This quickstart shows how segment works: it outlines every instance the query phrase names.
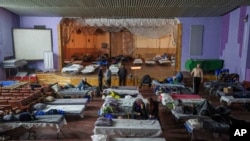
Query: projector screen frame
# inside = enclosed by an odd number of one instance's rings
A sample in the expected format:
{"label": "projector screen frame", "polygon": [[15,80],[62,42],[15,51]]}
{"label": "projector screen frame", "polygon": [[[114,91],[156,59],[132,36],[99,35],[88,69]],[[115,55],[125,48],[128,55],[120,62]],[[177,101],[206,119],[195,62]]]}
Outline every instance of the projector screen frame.
{"label": "projector screen frame", "polygon": [[[42,60],[44,59],[43,53],[47,51],[52,51],[53,53],[53,46],[52,29],[50,28],[43,29],[25,28],[12,28],[12,32],[13,48],[14,54],[13,54],[16,59],[23,59],[31,61],[35,61]],[[26,47],[21,47],[25,44],[24,42],[29,45]],[[27,42],[31,40],[33,44],[27,43]],[[18,35],[21,34],[21,33],[26,34],[22,36]],[[24,52],[27,55],[22,56]],[[22,45],[18,45],[18,43],[21,43]],[[45,37],[46,38],[41,38],[41,37]],[[20,40],[23,39],[25,39],[22,41]],[[20,37],[21,39],[17,39]],[[35,46],[40,45],[37,47]]]}

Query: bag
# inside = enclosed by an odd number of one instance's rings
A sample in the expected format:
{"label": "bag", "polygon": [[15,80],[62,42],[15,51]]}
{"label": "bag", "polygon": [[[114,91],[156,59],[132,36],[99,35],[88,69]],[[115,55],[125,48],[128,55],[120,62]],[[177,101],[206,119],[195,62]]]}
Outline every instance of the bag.
{"label": "bag", "polygon": [[36,120],[36,117],[30,113],[28,112],[24,112],[19,115],[19,120],[22,121],[29,121]]}

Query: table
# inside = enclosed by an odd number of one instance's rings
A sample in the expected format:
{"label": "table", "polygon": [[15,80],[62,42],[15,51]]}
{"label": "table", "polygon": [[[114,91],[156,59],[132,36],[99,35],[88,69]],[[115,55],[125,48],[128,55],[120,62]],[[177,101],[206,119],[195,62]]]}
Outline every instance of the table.
{"label": "table", "polygon": [[187,70],[192,71],[194,67],[195,68],[198,65],[196,64],[200,64],[202,69],[204,70],[202,71],[214,71],[220,69],[222,69],[224,64],[224,60],[218,59],[188,59],[185,63],[185,67]]}

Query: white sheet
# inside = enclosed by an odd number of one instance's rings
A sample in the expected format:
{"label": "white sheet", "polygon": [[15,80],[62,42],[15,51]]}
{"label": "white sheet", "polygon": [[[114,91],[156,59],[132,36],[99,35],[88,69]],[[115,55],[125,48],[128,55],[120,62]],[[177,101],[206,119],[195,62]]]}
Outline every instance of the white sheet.
{"label": "white sheet", "polygon": [[166,139],[164,138],[112,138],[111,141],[166,141]]}
{"label": "white sheet", "polygon": [[190,114],[179,113],[177,112],[173,109],[172,108],[171,112],[174,117],[178,120],[186,119],[199,118],[207,118],[207,116],[203,116]]}
{"label": "white sheet", "polygon": [[80,70],[84,67],[82,65],[76,64],[71,64],[73,65],[67,66],[62,68],[62,72],[80,72]]}
{"label": "white sheet", "polygon": [[157,63],[153,60],[146,60],[145,63],[149,65],[153,65]]}
{"label": "white sheet", "polygon": [[113,88],[115,89],[109,88],[105,89],[103,89],[103,93],[106,94],[107,94],[112,91],[119,94],[120,95],[132,95],[139,94],[139,90],[137,88],[136,90],[132,89],[117,89]]}
{"label": "white sheet", "polygon": [[136,58],[133,62],[134,65],[137,65],[135,64],[139,65],[143,64],[143,60],[139,58],[137,60]]}
{"label": "white sheet", "polygon": [[67,98],[63,99],[55,99],[55,101],[50,102],[46,102],[46,104],[53,105],[84,105],[86,106],[88,102],[88,99],[86,98],[70,98],[66,99]]}
{"label": "white sheet", "polygon": [[[21,121],[5,122],[1,122],[0,125],[0,132],[2,132],[14,129],[19,127],[23,127],[27,129],[29,129],[33,127],[39,128],[42,127],[48,127],[46,126],[52,127],[56,127],[58,133],[59,133],[62,126],[67,124],[66,120],[65,119],[62,115],[44,115],[39,117],[41,117],[41,120],[27,121]],[[46,119],[47,117],[48,121]]]}
{"label": "white sheet", "polygon": [[161,127],[159,121],[157,120],[144,120],[126,119],[112,119],[113,121],[113,125],[111,126],[95,126],[94,130],[94,134],[101,134],[118,136],[133,137],[159,137],[162,133]]}
{"label": "white sheet", "polygon": [[117,64],[114,64],[110,65],[109,69],[110,69],[112,74],[116,75],[117,74],[119,70],[119,66]]}
{"label": "white sheet", "polygon": [[45,112],[50,111],[48,110],[54,109],[61,110],[65,112],[65,115],[79,115],[82,119],[84,116],[85,105],[46,105],[46,108],[42,110]]}
{"label": "white sheet", "polygon": [[81,73],[86,74],[92,73],[96,71],[96,70],[99,66],[100,65],[92,64],[90,65],[88,65],[84,67],[81,71]]}
{"label": "white sheet", "polygon": [[3,68],[15,68],[26,65],[28,62],[26,60],[20,59],[12,59],[8,60],[4,60],[2,63],[3,63]]}
{"label": "white sheet", "polygon": [[171,61],[167,59],[161,59],[157,61],[161,64],[169,64],[170,66],[171,62]]}
{"label": "white sheet", "polygon": [[231,104],[238,103],[250,103],[250,98],[235,98],[232,96],[221,96],[220,98],[220,102],[226,102],[229,107]]}

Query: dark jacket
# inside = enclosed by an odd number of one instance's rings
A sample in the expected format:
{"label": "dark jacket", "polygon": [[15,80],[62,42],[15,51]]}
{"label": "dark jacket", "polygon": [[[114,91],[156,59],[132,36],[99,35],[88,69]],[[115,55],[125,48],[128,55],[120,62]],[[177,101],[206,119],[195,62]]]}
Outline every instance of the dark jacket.
{"label": "dark jacket", "polygon": [[127,76],[127,71],[125,67],[120,67],[118,71],[118,76],[121,78],[126,78]]}

